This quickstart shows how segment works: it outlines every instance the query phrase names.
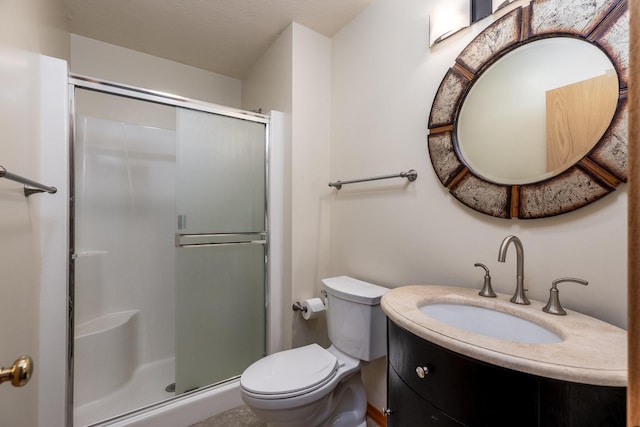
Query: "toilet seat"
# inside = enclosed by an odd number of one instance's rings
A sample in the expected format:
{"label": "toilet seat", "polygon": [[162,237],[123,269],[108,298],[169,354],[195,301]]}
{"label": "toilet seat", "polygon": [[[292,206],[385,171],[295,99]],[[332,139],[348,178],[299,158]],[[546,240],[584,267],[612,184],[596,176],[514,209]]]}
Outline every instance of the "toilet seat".
{"label": "toilet seat", "polygon": [[257,398],[268,400],[289,398],[309,393],[324,386],[332,380],[336,375],[340,364],[336,356],[315,343],[306,346],[275,353],[257,361],[244,371],[240,380],[240,385],[246,393]]}

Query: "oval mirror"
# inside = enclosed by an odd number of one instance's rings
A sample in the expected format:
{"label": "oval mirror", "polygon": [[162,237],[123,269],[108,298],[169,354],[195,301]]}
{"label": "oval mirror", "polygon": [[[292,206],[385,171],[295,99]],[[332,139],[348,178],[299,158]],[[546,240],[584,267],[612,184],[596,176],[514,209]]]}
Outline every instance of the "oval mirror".
{"label": "oval mirror", "polygon": [[613,64],[602,51],[590,43],[574,38],[556,37],[534,41],[510,52],[490,66],[477,80],[462,103],[456,126],[457,142],[460,154],[469,167],[489,181],[506,184],[523,184],[533,182],[556,175],[574,164],[591,150],[605,132],[611,122],[617,106],[619,82]]}
{"label": "oval mirror", "polygon": [[584,206],[608,194],[627,179],[627,101],[629,22],[627,0],[606,0],[595,6],[588,0],[574,0],[569,4],[562,0],[534,0],[526,6],[519,7],[507,13],[484,30],[465,48],[445,75],[436,94],[429,118],[428,148],[434,171],[441,182],[458,201],[480,212],[497,217],[532,219],[562,214]]}

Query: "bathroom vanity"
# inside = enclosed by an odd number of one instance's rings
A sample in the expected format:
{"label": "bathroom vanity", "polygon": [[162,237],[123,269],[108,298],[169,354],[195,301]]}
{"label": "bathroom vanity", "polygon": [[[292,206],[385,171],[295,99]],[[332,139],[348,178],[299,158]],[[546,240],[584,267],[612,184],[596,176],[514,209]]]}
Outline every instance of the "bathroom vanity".
{"label": "bathroom vanity", "polygon": [[388,427],[425,425],[430,426],[559,426],[576,427],[599,426],[625,426],[626,417],[626,387],[597,386],[550,379],[523,373],[478,361],[433,344],[410,333],[389,321],[388,326],[388,407],[392,410],[388,419]]}
{"label": "bathroom vanity", "polygon": [[[393,289],[383,297],[382,306],[388,317],[388,414],[387,423],[388,427],[423,426],[561,426],[565,427],[624,426],[626,421],[626,331],[581,314],[569,311],[567,316],[554,316],[541,312],[542,303],[533,300],[527,307],[509,303],[509,296],[498,294],[497,298],[481,298],[474,289],[434,286],[411,286]],[[548,329],[558,336],[560,341],[553,343],[521,342],[487,336],[455,327],[429,317],[421,308],[425,306],[443,303],[477,306],[526,319]]]}

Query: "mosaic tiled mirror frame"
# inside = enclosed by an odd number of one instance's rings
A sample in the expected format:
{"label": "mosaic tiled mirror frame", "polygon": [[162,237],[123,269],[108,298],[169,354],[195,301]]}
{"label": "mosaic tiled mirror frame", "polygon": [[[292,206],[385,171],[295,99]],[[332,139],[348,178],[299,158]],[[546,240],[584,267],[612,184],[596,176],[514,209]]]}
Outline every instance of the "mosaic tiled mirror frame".
{"label": "mosaic tiled mirror frame", "polygon": [[[429,117],[428,149],[435,172],[441,182],[457,200],[479,212],[501,218],[535,219],[567,213],[591,203],[614,191],[619,184],[627,181],[628,114],[627,91],[629,56],[629,16],[627,0],[533,0],[529,5],[512,10],[485,29],[462,51],[444,77],[437,91]],[[592,43],[605,52],[615,67],[620,84],[617,108],[607,131],[589,152],[577,162],[559,174],[541,181],[520,185],[498,184],[485,179],[466,165],[457,148],[456,123],[464,99],[479,76],[501,57],[522,45],[533,41],[554,36],[573,37]]]}

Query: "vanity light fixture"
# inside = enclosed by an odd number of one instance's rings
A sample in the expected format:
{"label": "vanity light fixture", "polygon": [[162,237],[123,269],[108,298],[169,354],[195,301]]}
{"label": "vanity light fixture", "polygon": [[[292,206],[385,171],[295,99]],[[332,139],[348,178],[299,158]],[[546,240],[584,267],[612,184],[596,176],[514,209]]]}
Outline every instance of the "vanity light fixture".
{"label": "vanity light fixture", "polygon": [[481,20],[491,15],[494,10],[493,5],[497,2],[504,1],[505,4],[512,0],[471,0],[471,22],[472,24]]}
{"label": "vanity light fixture", "polygon": [[494,13],[499,10],[514,2],[516,0],[491,0],[492,2],[492,13]]}
{"label": "vanity light fixture", "polygon": [[471,11],[470,0],[442,0],[434,6],[429,17],[429,46],[431,47],[461,30],[469,26],[471,22]]}
{"label": "vanity light fixture", "polygon": [[516,0],[442,0],[436,4],[429,18],[429,33],[430,47],[474,23],[479,21],[489,16],[495,11]]}

